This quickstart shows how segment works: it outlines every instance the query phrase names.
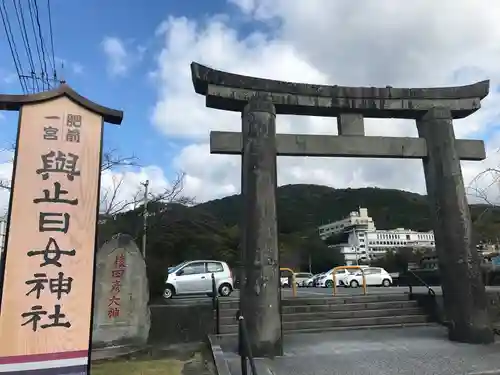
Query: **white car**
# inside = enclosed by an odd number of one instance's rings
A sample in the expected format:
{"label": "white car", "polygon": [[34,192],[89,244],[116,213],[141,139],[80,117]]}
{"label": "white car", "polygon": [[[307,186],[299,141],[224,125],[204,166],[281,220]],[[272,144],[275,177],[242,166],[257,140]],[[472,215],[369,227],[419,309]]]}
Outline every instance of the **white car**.
{"label": "white car", "polygon": [[[316,286],[321,287],[332,288],[333,286],[333,269],[329,270],[316,280]],[[350,274],[348,270],[346,269],[340,269],[336,271],[335,272],[336,286],[340,286],[344,285],[344,279]]]}
{"label": "white car", "polygon": [[229,296],[234,289],[232,273],[227,263],[221,261],[207,260],[195,260],[193,261],[187,261],[168,269],[168,275],[165,281],[166,285],[163,294],[164,299],[171,299],[174,295],[195,294],[208,294],[212,292],[212,274],[214,275],[217,291],[222,296]]}
{"label": "white car", "polygon": [[310,273],[294,273],[295,281],[298,287],[304,287],[308,286],[308,282],[310,278],[311,279],[313,275]]}
{"label": "white car", "polygon": [[322,273],[314,275],[305,282],[305,286],[310,287],[314,287],[317,279],[321,277],[324,274]]}
{"label": "white car", "polygon": [[[377,267],[368,267],[363,269],[367,286],[381,286],[388,287],[392,285],[393,281],[391,276],[385,269]],[[356,271],[355,273],[347,276],[344,281],[346,285],[355,288],[363,285],[363,281],[362,271]]]}

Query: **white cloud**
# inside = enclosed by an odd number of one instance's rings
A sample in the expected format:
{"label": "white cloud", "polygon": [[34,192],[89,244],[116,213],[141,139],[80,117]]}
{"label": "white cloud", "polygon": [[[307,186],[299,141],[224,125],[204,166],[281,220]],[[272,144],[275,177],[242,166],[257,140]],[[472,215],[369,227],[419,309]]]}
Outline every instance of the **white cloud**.
{"label": "white cloud", "polygon": [[126,49],[124,42],[120,39],[116,37],[105,37],[101,43],[101,45],[106,56],[108,61],[107,69],[109,74],[113,76],[122,76],[126,74],[130,66],[129,59],[129,55]]}
{"label": "white cloud", "polygon": [[[116,209],[125,207],[127,210],[134,207],[131,205],[124,207],[124,202],[130,202],[137,196],[142,196],[142,183],[149,179],[149,191],[154,194],[159,194],[171,186],[161,169],[155,166],[148,166],[141,168],[123,168],[120,170],[108,170],[103,172],[101,178],[101,212],[112,204]],[[12,176],[12,167],[13,151],[8,151],[0,150],[0,181],[5,181],[9,182]],[[6,189],[0,188],[0,218],[3,218],[7,211],[10,196],[10,192]],[[116,194],[111,203],[111,200],[116,190]]]}
{"label": "white cloud", "polygon": [[[492,84],[491,94],[483,101],[483,108],[472,116],[455,122],[456,136],[470,138],[488,136],[488,159],[483,162],[463,162],[464,179],[468,185],[480,171],[500,165],[500,135],[495,125],[500,119],[499,95],[496,89],[500,82],[500,23],[500,2],[488,0],[472,4],[469,0],[416,1],[403,3],[397,0],[364,1],[362,6],[353,2],[336,2],[329,0],[310,0],[306,2],[282,0],[229,0],[234,5],[239,6],[243,16],[235,19],[249,19],[257,23],[244,25],[246,31],[257,24],[262,31],[247,33],[235,29],[226,17],[216,16],[198,22],[184,17],[170,17],[157,28],[156,36],[163,45],[157,59],[157,69],[152,75],[159,91],[151,121],[167,137],[182,138],[190,142],[173,158],[172,169],[186,171],[185,192],[200,201],[240,192],[240,156],[209,155],[208,135],[210,130],[240,131],[241,115],[205,108],[205,99],[193,92],[189,64],[194,61],[236,73],[290,81],[357,86],[387,86],[418,87],[467,84],[490,77]],[[280,185],[291,183],[317,183],[339,188],[373,186],[402,189],[424,193],[425,185],[421,162],[413,160],[377,160],[280,157],[278,161],[278,181]],[[150,179],[152,188],[160,189],[169,183],[159,168],[152,166],[145,169],[109,172],[103,174],[103,189],[112,185],[114,179],[125,177],[120,193],[123,199],[135,193],[144,179]],[[133,41],[106,38],[102,45],[108,56],[110,72],[119,75],[128,72],[135,56],[140,59],[145,51]],[[332,118],[277,116],[277,132],[336,134],[336,120]],[[415,124],[411,121],[388,119],[380,120],[366,119],[367,135],[417,136]],[[493,181],[492,175],[486,174],[474,184],[487,188]],[[498,184],[489,188],[491,198],[499,198]]]}
{"label": "white cloud", "polygon": [[12,72],[12,71],[7,70],[0,67],[0,83],[4,85],[9,85],[13,83],[18,80],[18,78],[17,74]]}
{"label": "white cloud", "polygon": [[84,66],[77,62],[73,62],[71,65],[72,70],[74,74],[83,74],[84,70]]}
{"label": "white cloud", "polygon": [[107,58],[107,67],[108,73],[112,76],[125,76],[134,65],[142,61],[147,50],[145,45],[138,44],[133,40],[123,40],[117,37],[106,37],[101,41],[101,46]]}
{"label": "white cloud", "polygon": [[[497,153],[491,151],[500,146],[500,139],[492,127],[499,119],[498,95],[496,88],[500,83],[500,49],[497,44],[500,37],[500,2],[489,0],[477,4],[462,0],[400,2],[396,0],[364,1],[362,6],[353,2],[336,2],[328,0],[311,0],[307,2],[280,0],[231,0],[247,18],[265,27],[248,35],[231,27],[226,18],[219,16],[200,22],[183,17],[169,17],[157,30],[157,35],[163,39],[164,46],[157,60],[158,67],[154,74],[158,89],[158,98],[152,118],[154,125],[167,136],[181,137],[193,142],[178,154],[172,166],[187,172],[186,189],[201,200],[238,192],[240,187],[240,158],[236,156],[209,155],[208,136],[210,130],[240,131],[241,121],[239,114],[205,108],[204,98],[193,92],[189,64],[194,61],[231,72],[281,80],[354,86],[369,86],[418,87],[467,84],[487,78],[491,79],[492,87],[489,97],[483,101],[483,108],[469,118],[455,122],[455,130],[458,137],[474,138],[489,133],[488,158],[485,162],[463,163],[464,175],[467,184],[482,170],[500,161]],[[425,185],[421,162],[405,160],[374,160],[283,157],[279,159],[279,183],[316,183],[339,187],[379,186],[425,192]],[[287,132],[336,134],[336,119],[307,117],[277,116],[277,132]],[[412,121],[366,119],[366,135],[417,136],[416,127]]]}
{"label": "white cloud", "polygon": [[101,211],[105,212],[107,208],[111,208],[112,213],[123,210],[134,208],[134,204],[127,204],[132,202],[140,197],[142,198],[144,189],[141,184],[149,179],[149,184],[148,189],[151,194],[160,193],[171,186],[161,169],[156,166],[149,166],[140,169],[134,168],[124,168],[121,170],[110,170],[104,171],[101,177]]}

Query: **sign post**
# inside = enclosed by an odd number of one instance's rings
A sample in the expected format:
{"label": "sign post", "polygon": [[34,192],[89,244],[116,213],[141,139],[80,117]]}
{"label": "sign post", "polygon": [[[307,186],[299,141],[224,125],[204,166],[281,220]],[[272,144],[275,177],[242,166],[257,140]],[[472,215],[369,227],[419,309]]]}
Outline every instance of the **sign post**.
{"label": "sign post", "polygon": [[64,83],[58,89],[33,95],[0,95],[0,110],[20,110],[5,250],[5,262],[0,287],[0,374],[88,374],[90,363],[97,221],[99,200],[103,122],[121,124],[123,112],[100,106],[79,95]]}

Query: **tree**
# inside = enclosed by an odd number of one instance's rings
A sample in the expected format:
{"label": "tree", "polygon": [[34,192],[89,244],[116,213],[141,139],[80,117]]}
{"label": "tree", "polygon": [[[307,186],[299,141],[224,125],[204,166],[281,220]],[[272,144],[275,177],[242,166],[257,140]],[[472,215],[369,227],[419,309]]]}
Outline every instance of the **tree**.
{"label": "tree", "polygon": [[466,189],[468,196],[482,203],[471,208],[471,215],[473,226],[473,242],[477,245],[482,242],[492,243],[499,243],[499,238],[498,234],[500,227],[500,214],[497,203],[500,184],[500,168],[489,168],[476,175]]}
{"label": "tree", "polygon": [[[112,186],[101,190],[101,212],[104,217],[112,217],[121,212],[136,209],[144,202],[144,187],[138,186],[136,192],[131,196],[124,198],[120,198],[120,192],[123,186],[124,178],[122,177],[113,176],[112,181]],[[176,203],[184,205],[192,205],[195,201],[193,197],[189,197],[183,194],[184,187],[185,173],[181,171],[170,185],[159,192],[148,191],[148,205],[158,203]],[[161,209],[166,209],[166,207],[161,207],[159,211],[153,212],[154,215],[161,214]]]}
{"label": "tree", "polygon": [[345,265],[345,259],[344,254],[341,253],[340,249],[333,247],[329,247],[323,240],[322,241],[315,230],[315,232],[302,237],[302,243],[298,244],[301,246],[301,269],[308,269],[310,262],[312,272],[315,273],[325,272],[337,266]]}
{"label": "tree", "polygon": [[[102,157],[101,169],[101,173],[115,168],[127,166],[138,166],[137,157],[133,156],[122,156],[118,154],[116,149],[111,149],[103,152]],[[11,179],[0,179],[0,189],[11,190]],[[8,151],[14,153],[16,145],[12,144],[7,148],[5,148],[1,151]],[[11,161],[13,164],[13,157]]]}

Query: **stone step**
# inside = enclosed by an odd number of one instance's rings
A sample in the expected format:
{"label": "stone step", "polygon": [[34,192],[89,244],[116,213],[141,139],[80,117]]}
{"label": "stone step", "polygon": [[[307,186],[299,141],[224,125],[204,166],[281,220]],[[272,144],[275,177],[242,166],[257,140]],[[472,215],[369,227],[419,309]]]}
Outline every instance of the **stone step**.
{"label": "stone step", "polygon": [[[335,331],[358,330],[365,330],[388,329],[388,328],[395,329],[399,329],[407,327],[413,327],[440,326],[439,324],[432,322],[426,322],[422,323],[411,323],[389,324],[382,324],[370,326],[364,326],[342,327],[328,327],[304,329],[292,330],[287,330],[284,334],[289,333],[293,334],[298,333],[313,333]],[[219,336],[222,338],[238,337],[238,333],[239,332],[235,331],[230,333],[221,333]]]}
{"label": "stone step", "polygon": [[[422,314],[418,314],[416,315],[388,316],[380,317],[370,317],[353,319],[349,318],[345,319],[330,319],[288,322],[282,322],[284,332],[287,331],[320,330],[318,331],[337,329],[357,329],[382,325],[386,326],[390,325],[395,326],[400,326],[418,323],[428,323],[428,317]],[[221,325],[220,330],[220,334],[236,333],[238,329],[238,324],[233,324],[231,325]]]}
{"label": "stone step", "polygon": [[312,305],[345,304],[361,303],[380,302],[403,301],[408,301],[410,297],[406,294],[373,294],[373,295],[341,296],[333,297],[307,298],[296,298],[286,299],[282,301],[282,306]]}
{"label": "stone step", "polygon": [[[329,297],[311,298],[304,298],[300,297],[285,299],[282,300],[282,307],[293,306],[316,305],[341,305],[359,303],[384,302],[409,301],[409,296],[405,294],[377,294],[369,295]],[[239,302],[234,300],[232,301],[225,301],[221,298],[220,303],[222,308],[235,309],[239,309]]]}
{"label": "stone step", "polygon": [[[417,301],[403,300],[405,301],[383,302],[376,302],[344,304],[329,304],[319,305],[285,306],[282,307],[282,311],[283,315],[289,314],[304,313],[326,312],[333,311],[347,311],[366,310],[389,309],[401,309],[417,307],[418,305]],[[236,317],[237,308],[228,308],[229,304],[221,304],[220,315],[222,317]]]}
{"label": "stone step", "polygon": [[425,321],[427,322],[405,323],[393,323],[372,325],[360,326],[338,327],[326,327],[303,329],[299,329],[286,332],[295,333],[314,333],[326,331],[335,331],[358,330],[363,330],[367,329],[372,330],[378,329],[397,328],[411,327],[426,326],[436,326],[436,323]]}
{"label": "stone step", "polygon": [[[346,319],[348,318],[353,319],[375,317],[395,316],[412,315],[417,315],[421,314],[421,309],[418,307],[410,307],[412,308],[392,309],[362,310],[346,311],[335,311],[319,312],[305,313],[283,314],[283,322],[311,321],[315,320],[336,319]],[[236,324],[236,320],[235,315],[221,317],[220,324],[223,325],[227,325]]]}

